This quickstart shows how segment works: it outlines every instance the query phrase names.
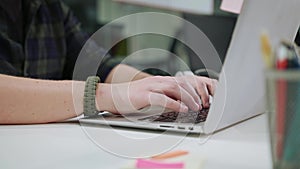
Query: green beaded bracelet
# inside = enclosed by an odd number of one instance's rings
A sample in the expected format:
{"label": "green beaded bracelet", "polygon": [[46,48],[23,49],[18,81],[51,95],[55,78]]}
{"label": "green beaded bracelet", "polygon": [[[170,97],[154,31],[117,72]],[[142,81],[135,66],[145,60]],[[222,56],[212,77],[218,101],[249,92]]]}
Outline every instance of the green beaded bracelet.
{"label": "green beaded bracelet", "polygon": [[99,114],[96,108],[96,101],[95,103],[96,91],[97,85],[100,81],[100,78],[97,76],[91,76],[89,77],[88,77],[85,84],[84,97],[84,108],[83,110],[84,116],[91,116]]}

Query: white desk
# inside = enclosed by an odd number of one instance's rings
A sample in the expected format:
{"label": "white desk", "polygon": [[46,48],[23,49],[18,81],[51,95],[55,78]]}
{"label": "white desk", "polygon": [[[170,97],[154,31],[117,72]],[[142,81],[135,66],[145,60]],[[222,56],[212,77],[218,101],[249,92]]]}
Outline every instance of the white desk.
{"label": "white desk", "polygon": [[[123,168],[129,162],[128,159],[116,156],[103,150],[91,141],[79,124],[75,123],[59,123],[55,124],[17,126],[13,125],[7,126],[0,126],[0,169],[19,169],[23,168],[30,169],[98,169]],[[256,168],[271,168],[271,161],[268,134],[266,124],[266,115],[262,115],[249,120],[214,134],[208,141],[203,144],[199,144],[199,140],[205,140],[204,136],[200,137],[190,136],[185,137],[183,141],[173,148],[188,150],[194,154],[199,155],[199,159],[204,159],[204,164],[203,168],[215,169],[224,168],[247,168],[251,169]],[[144,137],[154,137],[159,135],[162,142],[182,137],[182,135],[174,134],[162,135],[158,132],[147,132],[144,130],[139,130],[117,129],[116,131],[127,136]],[[111,138],[112,129],[103,127],[88,127],[89,131],[96,133],[100,137]],[[114,140],[110,139],[111,144],[121,151],[126,151],[130,152],[136,145],[126,145],[118,140]],[[153,150],[153,145],[148,145],[148,151]]]}

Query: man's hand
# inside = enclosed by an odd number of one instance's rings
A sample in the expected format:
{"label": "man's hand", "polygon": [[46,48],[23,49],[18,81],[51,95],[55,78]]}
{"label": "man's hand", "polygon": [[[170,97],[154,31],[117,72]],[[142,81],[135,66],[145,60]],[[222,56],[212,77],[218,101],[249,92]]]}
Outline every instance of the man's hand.
{"label": "man's hand", "polygon": [[[204,104],[209,103],[209,94],[213,94],[214,91],[215,81],[207,78],[194,76],[174,77],[168,77],[154,76],[131,82],[115,84],[99,84],[97,90],[96,99],[98,110],[105,110],[109,111],[113,113],[125,113],[136,112],[140,109],[150,106],[159,106],[176,111],[183,112],[187,112],[189,108],[195,111],[202,109],[202,107],[200,104],[200,96]],[[199,94],[198,96],[197,91]]]}

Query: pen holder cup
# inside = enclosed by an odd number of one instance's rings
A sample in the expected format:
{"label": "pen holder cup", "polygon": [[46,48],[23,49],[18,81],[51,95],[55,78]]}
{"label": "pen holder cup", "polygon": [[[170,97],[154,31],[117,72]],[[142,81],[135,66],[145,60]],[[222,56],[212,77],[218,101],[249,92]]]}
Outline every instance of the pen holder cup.
{"label": "pen holder cup", "polygon": [[285,71],[271,70],[267,70],[265,73],[266,87],[267,94],[266,101],[268,114],[270,137],[272,156],[273,164],[273,168],[277,169],[281,168],[288,169],[300,168],[300,70],[289,70]]}

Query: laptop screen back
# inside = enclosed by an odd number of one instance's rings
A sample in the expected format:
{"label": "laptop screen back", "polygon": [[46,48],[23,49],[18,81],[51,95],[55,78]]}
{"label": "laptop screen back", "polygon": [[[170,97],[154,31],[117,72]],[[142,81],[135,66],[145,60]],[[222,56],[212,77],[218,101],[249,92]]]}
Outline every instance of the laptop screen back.
{"label": "laptop screen back", "polygon": [[300,0],[291,0],[287,1],[277,0],[265,0],[261,1],[255,0],[246,0],[244,2],[242,10],[239,16],[221,73],[214,100],[206,122],[204,127],[205,133],[210,133],[218,129],[231,125],[260,113],[264,112],[265,102],[264,78],[263,73],[264,66],[260,50],[260,36],[263,31],[267,32],[269,35],[273,46],[279,43],[281,39],[293,40],[294,39],[298,29],[300,21],[300,11],[298,8],[300,5]]}

